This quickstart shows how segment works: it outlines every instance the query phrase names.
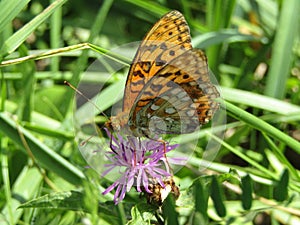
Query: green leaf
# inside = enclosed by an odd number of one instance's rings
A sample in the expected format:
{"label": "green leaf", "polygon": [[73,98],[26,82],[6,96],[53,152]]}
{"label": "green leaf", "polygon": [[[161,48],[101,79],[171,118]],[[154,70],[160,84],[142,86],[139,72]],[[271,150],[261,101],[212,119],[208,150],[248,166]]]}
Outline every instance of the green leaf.
{"label": "green leaf", "polygon": [[239,108],[228,102],[225,102],[225,104],[227,111],[228,112],[234,117],[242,121],[243,121],[256,129],[266,133],[270,136],[279,140],[292,148],[295,152],[300,153],[300,143],[285,133],[277,129],[271,125],[251,114]]}
{"label": "green leaf", "polygon": [[[83,173],[78,169],[47,146],[34,136],[28,131],[22,127],[17,125],[15,121],[6,113],[0,113],[0,131],[7,136],[23,149],[26,150],[24,146],[24,140],[25,140],[29,148],[33,155],[43,167],[52,171],[71,183],[76,184],[80,184],[85,177]],[[25,138],[22,141],[21,135]]]}
{"label": "green leaf", "polygon": [[2,32],[5,27],[11,22],[30,1],[31,0],[4,0],[0,1],[0,32]]}
{"label": "green leaf", "polygon": [[[101,33],[104,22],[111,7],[113,3],[113,0],[105,0],[104,2],[103,0],[101,7],[98,12],[97,16],[93,22],[91,29],[90,34],[87,41],[90,42],[94,42],[99,33]],[[77,86],[78,85],[80,81],[81,73],[85,70],[88,63],[88,56],[87,51],[84,51],[77,60],[77,61],[76,65],[72,71],[73,75],[71,80],[70,81],[73,85]],[[62,114],[65,115],[68,111],[72,102],[74,92],[70,89],[66,92],[65,98],[66,100],[64,106],[65,106],[62,111]],[[92,47],[92,45],[89,46]]]}
{"label": "green leaf", "polygon": [[205,33],[193,38],[192,42],[194,47],[201,48],[199,49],[204,49],[210,46],[224,43],[224,42],[228,43],[233,42],[244,42],[255,41],[259,41],[259,39],[254,37],[254,36],[242,34],[236,30],[234,29],[226,29],[222,30],[221,30],[213,32],[209,32]]}
{"label": "green leaf", "polygon": [[193,220],[193,224],[207,224],[208,220],[207,210],[208,208],[208,198],[209,196],[208,191],[206,187],[201,179],[199,179],[194,182],[194,186],[195,204],[195,214]]}
{"label": "green leaf", "polygon": [[287,169],[285,169],[282,174],[279,181],[276,185],[274,189],[273,196],[277,201],[282,201],[286,200],[287,196],[288,196],[289,172]]}
{"label": "green leaf", "polygon": [[219,183],[216,177],[217,176],[212,176],[211,191],[211,197],[214,204],[214,206],[218,215],[221,217],[225,217],[226,215],[226,210],[224,202],[224,195]]}
{"label": "green leaf", "polygon": [[252,204],[252,196],[253,188],[252,181],[251,177],[247,174],[246,176],[242,177],[241,182],[242,194],[241,198],[242,202],[242,205],[243,209],[248,210],[251,208]]}
{"label": "green leaf", "polygon": [[148,1],[138,0],[125,0],[128,2],[141,8],[141,9],[147,11],[145,12],[150,12],[159,16],[161,16],[169,11],[171,11],[167,9],[167,8],[158,3]]}
{"label": "green leaf", "polygon": [[39,208],[56,209],[79,210],[84,210],[84,207],[83,194],[79,192],[75,191],[68,191],[66,192],[56,192],[48,194],[38,198],[34,199],[19,206],[19,208]]}
{"label": "green leaf", "polygon": [[142,203],[132,207],[131,212],[132,219],[128,222],[128,225],[148,225],[150,221],[154,219],[154,215],[156,208],[148,204]]}
{"label": "green leaf", "polygon": [[[235,8],[236,2],[235,0],[219,1],[215,1],[211,0],[213,1],[207,1],[207,7],[208,13],[206,14],[207,24],[211,31],[214,31],[219,30],[223,28],[227,28],[229,25],[230,18],[231,18]],[[222,43],[218,45],[212,45],[208,48],[206,52],[207,53],[208,61],[211,69],[215,74],[218,70],[218,65],[220,64],[221,56],[220,58],[223,43]]]}
{"label": "green leaf", "polygon": [[[35,65],[33,61],[30,61],[23,63],[20,65],[20,69],[22,74],[22,80],[21,78],[22,85],[24,89],[22,98],[23,98],[20,104],[19,108],[21,111],[21,120],[24,121],[30,121],[31,117],[32,107],[33,109],[33,104],[34,86],[36,81],[34,76],[35,70]],[[25,45],[21,45],[19,49],[20,55],[23,56],[28,55],[28,51]]]}
{"label": "green leaf", "polygon": [[[1,211],[0,216],[0,221],[9,221],[14,222],[11,224],[17,224],[17,223],[21,217],[24,211],[21,209],[17,210],[20,205],[20,200],[23,201],[26,199],[30,199],[34,197],[39,191],[42,181],[42,176],[40,172],[37,168],[30,168],[26,166],[22,170],[19,174],[12,187],[10,192],[14,195],[10,197],[10,201],[6,201],[6,203]],[[13,213],[13,218],[9,218],[9,213],[10,209]]]}
{"label": "green leaf", "polygon": [[178,220],[178,214],[175,209],[175,203],[174,196],[173,196],[169,194],[168,196],[163,203],[162,209],[163,213],[163,216],[165,220],[165,223],[175,225],[179,225]]}
{"label": "green leaf", "polygon": [[5,41],[0,51],[0,56],[3,57],[9,54],[10,54],[23,43],[36,28],[52,15],[55,10],[66,2],[68,0],[56,0],[41,13],[37,15],[37,16],[11,36],[10,38]]}
{"label": "green leaf", "polygon": [[284,115],[289,115],[293,114],[298,115],[300,114],[300,107],[297,105],[292,104],[288,102],[283,101],[270,97],[242,90],[234,89],[232,88],[222,87],[221,92],[224,98],[229,101],[236,103],[244,104],[245,105],[266,110]]}
{"label": "green leaf", "polygon": [[293,45],[299,34],[299,30],[297,27],[299,28],[300,12],[300,0],[286,0],[282,2],[282,8],[278,25],[276,32],[275,40],[273,44],[273,49],[270,67],[267,77],[267,83],[265,91],[265,94],[272,97],[281,99],[285,96],[286,84],[288,78],[290,74],[289,70],[292,62],[293,58],[291,57],[293,49]]}

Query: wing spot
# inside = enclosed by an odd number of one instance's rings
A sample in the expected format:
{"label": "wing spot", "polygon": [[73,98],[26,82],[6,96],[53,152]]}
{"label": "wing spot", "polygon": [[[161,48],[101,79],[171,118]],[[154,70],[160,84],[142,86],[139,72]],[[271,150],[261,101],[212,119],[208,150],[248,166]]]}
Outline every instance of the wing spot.
{"label": "wing spot", "polygon": [[151,68],[151,66],[150,62],[142,62],[141,65],[142,68],[147,74]]}
{"label": "wing spot", "polygon": [[166,62],[164,61],[156,61],[155,64],[157,66],[162,66],[166,64]]}
{"label": "wing spot", "polygon": [[160,106],[153,104],[152,104],[150,108],[154,111],[158,110],[160,107]]}
{"label": "wing spot", "polygon": [[163,86],[159,84],[155,85],[157,84],[151,84],[151,89],[155,92],[159,92],[162,88]]}
{"label": "wing spot", "polygon": [[170,81],[166,84],[168,88],[169,87],[173,87],[174,88],[178,86],[174,81]]}
{"label": "wing spot", "polygon": [[157,49],[157,45],[153,44],[152,44],[145,49],[151,52],[151,53]]}
{"label": "wing spot", "polygon": [[175,55],[175,51],[174,50],[170,50],[169,53],[170,56],[174,56]]}
{"label": "wing spot", "polygon": [[183,79],[188,79],[189,77],[188,73],[187,75],[186,73],[184,76],[183,74]]}
{"label": "wing spot", "polygon": [[163,74],[159,74],[159,76],[164,77],[169,77],[173,74],[171,72],[167,72]]}
{"label": "wing spot", "polygon": [[183,92],[179,93],[177,97],[182,100],[182,98],[183,98],[188,94],[186,92]]}
{"label": "wing spot", "polygon": [[177,110],[173,107],[169,107],[171,108],[166,108],[165,110],[165,114],[166,113],[170,115],[175,113],[176,111]]}
{"label": "wing spot", "polygon": [[140,78],[144,78],[144,74],[139,70],[133,72],[133,76],[139,76]]}
{"label": "wing spot", "polygon": [[164,43],[163,42],[160,46],[160,49],[165,50],[167,49],[167,45]]}
{"label": "wing spot", "polygon": [[[194,116],[195,114],[196,113],[192,110],[188,110],[190,111],[187,111],[187,115],[190,117]],[[198,114],[199,114],[199,113],[198,112]]]}
{"label": "wing spot", "polygon": [[[191,101],[191,100],[190,96],[186,96],[180,99],[182,100],[180,101],[184,102]],[[194,102],[195,102],[195,101],[194,100]]]}
{"label": "wing spot", "polygon": [[169,117],[166,117],[165,120],[166,121],[170,123],[173,123],[174,121],[175,120]]}

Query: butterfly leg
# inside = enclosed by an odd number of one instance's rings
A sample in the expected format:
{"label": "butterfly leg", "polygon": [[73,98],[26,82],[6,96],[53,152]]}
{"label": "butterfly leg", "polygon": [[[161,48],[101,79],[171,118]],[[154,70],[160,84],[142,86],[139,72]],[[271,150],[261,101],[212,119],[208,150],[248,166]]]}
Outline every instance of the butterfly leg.
{"label": "butterfly leg", "polygon": [[[133,160],[135,167],[137,164],[137,150],[135,145],[132,139],[128,139],[130,143],[132,148],[133,148],[134,152],[133,158],[134,156]],[[141,141],[140,138],[138,136],[138,142],[140,145]]]}
{"label": "butterfly leg", "polygon": [[112,144],[113,140],[113,135],[114,134],[110,133],[110,149],[117,155],[118,154],[114,149],[113,142]]}
{"label": "butterfly leg", "polygon": [[164,156],[166,163],[166,168],[168,173],[173,174],[173,171],[169,163],[166,155],[167,151],[166,146],[166,142],[163,140],[160,139],[156,140],[163,144],[164,150]]}

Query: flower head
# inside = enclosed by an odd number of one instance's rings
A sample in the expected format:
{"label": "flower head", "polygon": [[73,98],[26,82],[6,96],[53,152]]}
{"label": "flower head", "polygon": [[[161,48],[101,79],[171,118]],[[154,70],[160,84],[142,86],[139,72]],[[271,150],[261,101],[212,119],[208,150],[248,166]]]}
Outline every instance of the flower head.
{"label": "flower head", "polygon": [[114,197],[115,204],[117,204],[124,199],[126,192],[129,192],[132,187],[135,186],[138,192],[147,191],[145,192],[152,193],[152,192],[149,188],[150,183],[154,182],[164,187],[165,185],[163,181],[166,177],[170,177],[169,166],[165,156],[166,153],[176,148],[179,145],[170,145],[167,143],[149,139],[142,139],[132,136],[125,138],[119,134],[115,137],[106,129],[107,134],[111,137],[111,146],[110,144],[111,151],[108,151],[106,155],[108,159],[111,163],[106,165],[107,169],[103,174],[103,177],[114,169],[118,168],[120,176],[117,180],[102,193],[104,195],[110,192],[116,187],[116,191]]}

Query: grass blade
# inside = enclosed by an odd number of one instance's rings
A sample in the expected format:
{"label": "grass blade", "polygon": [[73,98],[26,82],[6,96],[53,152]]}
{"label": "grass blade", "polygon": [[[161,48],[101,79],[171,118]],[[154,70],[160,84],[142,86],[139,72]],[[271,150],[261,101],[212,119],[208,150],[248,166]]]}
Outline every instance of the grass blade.
{"label": "grass blade", "polygon": [[11,36],[10,38],[5,41],[0,51],[0,56],[3,57],[9,54],[10,54],[23,43],[34,30],[41,24],[51,15],[52,15],[57,8],[64,4],[67,0],[58,0],[54,2],[49,6],[41,13],[37,15],[37,16]]}
{"label": "grass blade", "polygon": [[262,120],[247,112],[235,106],[228,102],[225,102],[226,108],[231,114],[232,115],[236,118],[243,121],[256,129],[268,134],[274,138],[275,138],[281,141],[292,148],[293,150],[299,154],[300,154],[300,143],[296,140],[289,136],[283,132],[277,129],[271,125]]}
{"label": "grass blade", "polygon": [[1,33],[6,26],[6,25],[10,23],[30,1],[31,0],[3,0],[1,1],[0,2],[0,16],[1,14],[0,21],[0,31]]}
{"label": "grass blade", "polygon": [[17,127],[16,123],[5,113],[0,113],[0,132],[6,135],[22,148],[24,148],[24,144],[20,136],[20,132],[24,135],[26,141],[32,153],[39,162],[47,169],[52,171],[71,183],[76,184],[80,184],[82,180],[85,177],[83,173],[63,158],[48,147],[22,127],[21,126]]}
{"label": "grass blade", "polygon": [[284,97],[285,93],[286,82],[289,76],[289,70],[291,65],[292,59],[291,57],[293,45],[296,38],[298,29],[295,29],[295,25],[299,24],[300,16],[299,12],[300,10],[300,0],[287,0],[282,2],[283,4],[279,22],[273,47],[273,55],[272,55],[270,68],[267,79],[267,83],[265,91],[266,95],[281,99]]}
{"label": "grass blade", "polygon": [[236,103],[238,103],[253,107],[258,108],[272,112],[275,112],[283,115],[298,114],[300,113],[300,107],[296,105],[273,98],[266,96],[265,96],[251,92],[241,90],[230,88],[222,87],[222,93],[224,98],[229,101]]}
{"label": "grass blade", "polygon": [[[12,187],[11,191],[15,197],[12,198],[11,205],[12,206],[10,206],[13,211],[13,218],[9,219],[8,214],[9,208],[7,204],[5,205],[4,206],[0,214],[0,220],[1,222],[5,221],[9,221],[12,222],[8,224],[17,224],[23,213],[22,209],[17,210],[20,204],[20,199],[31,199],[37,193],[43,178],[37,168],[31,168],[25,167],[20,173],[17,178]],[[19,197],[17,199],[16,196],[17,196]]]}

